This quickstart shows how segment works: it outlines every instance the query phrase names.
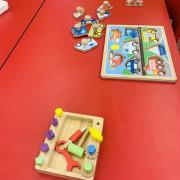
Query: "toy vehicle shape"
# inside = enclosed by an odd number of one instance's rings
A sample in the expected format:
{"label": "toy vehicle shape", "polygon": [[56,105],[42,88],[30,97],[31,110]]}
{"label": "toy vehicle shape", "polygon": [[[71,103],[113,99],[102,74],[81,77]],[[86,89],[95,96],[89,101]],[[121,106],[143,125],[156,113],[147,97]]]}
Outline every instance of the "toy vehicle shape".
{"label": "toy vehicle shape", "polygon": [[167,73],[166,72],[164,68],[165,68],[164,60],[161,58],[157,56],[152,56],[154,57],[150,57],[148,60],[148,63],[146,67],[145,66],[145,70],[148,70],[152,72],[152,75],[157,76],[157,75],[162,76],[163,76]]}
{"label": "toy vehicle shape", "polygon": [[146,29],[148,30],[144,30],[142,33],[143,41],[146,42],[150,42],[154,43],[159,41],[159,38],[158,40],[156,33],[157,35],[157,30],[155,29]]}
{"label": "toy vehicle shape", "polygon": [[138,29],[136,28],[125,28],[125,36],[131,36],[129,37],[134,38],[139,37]]}
{"label": "toy vehicle shape", "polygon": [[124,57],[119,53],[115,53],[111,50],[109,54],[109,61],[110,69],[112,69],[112,70],[116,69],[117,66],[121,65],[121,64],[123,61]]}
{"label": "toy vehicle shape", "polygon": [[139,53],[138,42],[135,40],[131,40],[129,41],[124,41],[122,45],[123,52],[126,54],[135,54]]}
{"label": "toy vehicle shape", "polygon": [[138,58],[134,56],[135,57],[130,58],[132,59],[127,60],[127,62],[125,64],[126,68],[133,74],[138,74],[139,71],[140,73],[140,68],[138,67],[139,59]]}

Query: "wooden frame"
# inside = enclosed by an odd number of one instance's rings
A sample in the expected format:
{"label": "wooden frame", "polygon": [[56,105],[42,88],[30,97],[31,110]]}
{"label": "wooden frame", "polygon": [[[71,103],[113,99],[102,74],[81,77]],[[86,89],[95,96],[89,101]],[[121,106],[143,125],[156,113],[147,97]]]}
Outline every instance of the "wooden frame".
{"label": "wooden frame", "polygon": [[[154,26],[136,25],[107,25],[105,41],[103,57],[102,64],[101,72],[101,76],[102,78],[119,79],[137,80],[152,81],[172,82],[175,82],[177,79],[174,67],[171,56],[167,40],[164,28],[163,26]],[[113,28],[111,27],[118,28],[122,27],[133,28],[157,28],[161,29],[162,34],[166,50],[167,54],[168,61],[170,69],[171,76],[169,77],[152,76],[136,75],[137,74],[130,75],[114,74],[110,74],[106,73],[107,67],[106,67],[108,55],[108,48],[110,28]],[[144,55],[144,51],[143,49],[143,53]],[[120,45],[121,47],[121,44]]]}
{"label": "wooden frame", "polygon": [[[49,152],[45,153],[41,151],[38,157],[42,157],[46,160],[42,166],[36,165],[35,164],[35,169],[39,171],[40,172],[51,175],[69,179],[89,180],[93,180],[94,178],[95,170],[98,157],[98,153],[97,152],[97,156],[91,159],[86,154],[82,159],[74,156],[72,156],[74,160],[78,161],[82,165],[86,162],[92,162],[94,166],[94,167],[93,171],[89,174],[84,173],[82,167],[80,170],[77,168],[73,168],[72,172],[68,172],[66,169],[67,163],[65,159],[62,154],[57,153],[55,150],[56,142],[59,140],[64,140],[68,141],[68,138],[76,131],[84,126],[88,126],[88,127],[92,126],[99,129],[99,133],[100,131],[102,134],[103,126],[103,118],[94,116],[85,115],[66,112],[64,112],[61,118],[60,118],[56,116],[54,117],[57,118],[59,123],[57,127],[56,127],[52,125],[51,124],[50,129],[52,129],[55,134],[55,139],[54,137],[51,141],[46,138],[44,143],[47,143],[49,146]],[[82,140],[83,142],[86,138],[86,142],[81,146],[86,149],[87,144],[92,144],[96,146],[97,151],[99,152],[100,144],[92,139],[90,135],[87,138],[87,133],[84,133],[84,134],[80,140],[79,140],[78,144],[82,144]]]}

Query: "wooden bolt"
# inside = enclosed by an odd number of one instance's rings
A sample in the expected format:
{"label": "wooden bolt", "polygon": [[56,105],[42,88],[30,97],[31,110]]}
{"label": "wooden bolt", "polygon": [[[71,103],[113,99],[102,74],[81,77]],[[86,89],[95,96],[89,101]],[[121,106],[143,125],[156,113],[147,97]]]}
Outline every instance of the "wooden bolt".
{"label": "wooden bolt", "polygon": [[81,44],[84,46],[87,46],[88,42],[88,38],[84,38],[81,40]]}

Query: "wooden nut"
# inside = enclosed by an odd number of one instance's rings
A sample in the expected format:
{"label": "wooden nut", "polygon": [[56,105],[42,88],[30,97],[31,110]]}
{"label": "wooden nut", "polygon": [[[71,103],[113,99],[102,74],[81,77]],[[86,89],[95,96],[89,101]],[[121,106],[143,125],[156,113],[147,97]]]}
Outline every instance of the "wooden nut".
{"label": "wooden nut", "polygon": [[88,44],[88,38],[83,38],[81,41],[82,45],[85,46]]}
{"label": "wooden nut", "polygon": [[90,20],[91,18],[91,16],[90,15],[86,15],[85,18],[86,20]]}

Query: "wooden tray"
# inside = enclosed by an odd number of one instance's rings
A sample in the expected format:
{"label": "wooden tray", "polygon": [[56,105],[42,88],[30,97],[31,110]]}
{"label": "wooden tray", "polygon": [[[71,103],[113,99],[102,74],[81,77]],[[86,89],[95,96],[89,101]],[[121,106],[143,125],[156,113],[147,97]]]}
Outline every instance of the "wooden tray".
{"label": "wooden tray", "polygon": [[[98,155],[93,159],[90,158],[86,155],[83,156],[83,158],[79,158],[75,156],[71,155],[74,160],[78,161],[81,165],[81,169],[75,168],[74,167],[72,171],[71,172],[66,170],[67,164],[66,160],[63,155],[56,152],[55,150],[56,142],[60,140],[63,140],[68,141],[69,137],[75,132],[79,129],[83,128],[85,126],[97,128],[98,128],[100,133],[102,133],[103,125],[103,118],[99,117],[92,116],[72,113],[66,112],[64,112],[62,116],[60,118],[55,115],[55,118],[57,118],[59,123],[56,127],[52,125],[50,127],[53,131],[55,135],[55,136],[51,141],[46,138],[44,143],[47,143],[49,146],[49,152],[45,153],[41,151],[39,155],[39,157],[40,157],[44,158],[44,162],[43,165],[39,166],[40,165],[35,165],[35,169],[43,173],[60,177],[71,179],[89,180],[93,180],[95,172]],[[88,144],[92,144],[95,145],[97,152],[99,152],[100,143],[96,142],[92,138],[89,133],[84,143],[81,147],[85,148],[86,149]],[[93,163],[94,167],[92,172],[87,174],[88,173],[83,172],[83,165],[85,162],[89,162]],[[83,138],[85,138],[85,133],[81,138],[76,144],[78,145]]]}

